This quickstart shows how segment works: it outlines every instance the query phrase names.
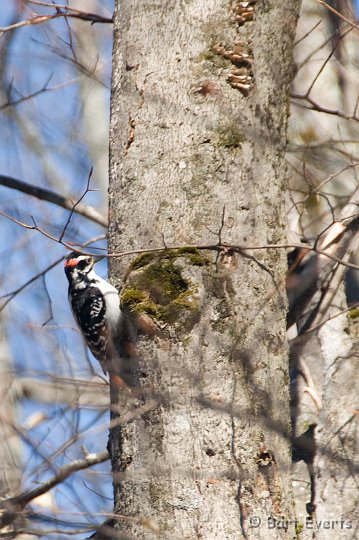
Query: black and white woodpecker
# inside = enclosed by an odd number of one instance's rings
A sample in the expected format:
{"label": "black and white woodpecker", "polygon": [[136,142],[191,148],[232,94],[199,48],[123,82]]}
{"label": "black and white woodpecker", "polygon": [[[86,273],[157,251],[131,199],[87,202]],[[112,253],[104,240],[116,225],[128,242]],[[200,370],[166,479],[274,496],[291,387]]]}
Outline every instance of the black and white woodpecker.
{"label": "black and white woodpecker", "polygon": [[117,354],[116,349],[116,339],[121,331],[123,316],[120,308],[119,295],[115,287],[97,275],[94,269],[95,259],[90,256],[71,252],[64,261],[64,268],[69,283],[68,294],[69,302],[76,321],[81,330],[87,345],[94,356],[100,363],[104,372],[111,371]]}

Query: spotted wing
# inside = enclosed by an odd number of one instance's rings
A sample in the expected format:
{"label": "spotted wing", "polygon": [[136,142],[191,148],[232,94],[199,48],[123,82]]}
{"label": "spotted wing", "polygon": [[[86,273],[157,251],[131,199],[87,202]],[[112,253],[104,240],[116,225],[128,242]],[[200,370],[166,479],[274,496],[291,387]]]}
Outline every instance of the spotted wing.
{"label": "spotted wing", "polygon": [[87,345],[96,359],[100,361],[103,365],[106,361],[107,352],[108,334],[106,323],[106,305],[104,296],[97,287],[90,287],[81,291],[81,294],[73,296],[71,303],[74,314],[86,340]]}

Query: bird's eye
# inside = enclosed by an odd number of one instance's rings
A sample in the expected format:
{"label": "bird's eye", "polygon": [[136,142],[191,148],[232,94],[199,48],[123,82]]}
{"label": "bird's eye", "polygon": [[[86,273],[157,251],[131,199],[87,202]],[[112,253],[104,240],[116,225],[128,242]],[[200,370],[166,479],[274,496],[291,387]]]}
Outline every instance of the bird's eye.
{"label": "bird's eye", "polygon": [[80,260],[77,265],[77,268],[81,270],[85,269],[88,264],[89,264],[89,260],[87,259],[82,259],[84,260]]}

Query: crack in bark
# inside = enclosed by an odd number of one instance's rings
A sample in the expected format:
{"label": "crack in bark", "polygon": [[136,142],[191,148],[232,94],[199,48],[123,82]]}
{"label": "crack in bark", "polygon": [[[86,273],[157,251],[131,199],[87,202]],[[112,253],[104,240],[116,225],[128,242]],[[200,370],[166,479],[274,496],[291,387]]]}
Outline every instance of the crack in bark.
{"label": "crack in bark", "polygon": [[130,117],[129,120],[129,129],[126,147],[125,148],[125,154],[126,156],[130,147],[134,141],[135,137],[135,121],[134,119]]}

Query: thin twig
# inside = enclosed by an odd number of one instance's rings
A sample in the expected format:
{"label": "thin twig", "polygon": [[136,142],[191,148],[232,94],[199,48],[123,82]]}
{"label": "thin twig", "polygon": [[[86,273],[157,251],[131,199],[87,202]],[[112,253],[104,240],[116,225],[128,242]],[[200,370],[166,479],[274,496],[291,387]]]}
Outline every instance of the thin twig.
{"label": "thin twig", "polygon": [[[39,5],[43,7],[50,7],[58,10],[59,9],[63,9],[74,13],[81,14],[86,13],[84,12],[79,10],[71,7],[65,4],[50,3],[42,1],[43,0],[27,0],[27,3],[30,4]],[[92,13],[89,14],[96,16],[100,16],[99,15],[95,15]]]}
{"label": "thin twig", "polygon": [[313,99],[306,95],[300,95],[294,94],[290,96],[294,99],[302,100],[306,100],[311,106],[307,106],[298,104],[299,103],[294,103],[294,105],[300,106],[303,108],[332,115],[348,120],[352,120],[358,122],[359,118],[353,115],[348,115],[341,112],[337,110],[334,110],[323,107],[316,103]]}
{"label": "thin twig", "polygon": [[323,21],[321,20],[319,20],[311,29],[294,43],[294,47],[295,47],[300,43],[306,39]]}
{"label": "thin twig", "polygon": [[221,222],[220,228],[218,234],[218,245],[221,245],[222,243],[222,234],[225,224],[225,205],[223,205],[222,213]]}
{"label": "thin twig", "polygon": [[[80,77],[77,77],[68,81],[49,87],[48,84],[54,74],[52,74],[44,85],[40,89],[33,92],[27,95],[21,97],[12,101],[8,101],[0,106],[0,111],[6,110],[7,108],[16,106],[22,103],[30,100],[44,93],[49,92],[54,92],[61,89],[66,87],[72,84],[78,83],[80,81]],[[12,86],[10,90],[14,90],[18,93],[21,93]]]}
{"label": "thin twig", "polygon": [[[141,418],[145,414],[157,408],[160,403],[160,399],[150,399],[147,403],[132,410],[118,417],[114,418],[110,421],[110,429],[121,426],[125,426],[126,424],[130,423],[135,420]],[[115,411],[118,412],[122,412],[122,408],[121,411]],[[115,410],[115,408],[112,409]]]}
{"label": "thin twig", "polygon": [[[218,233],[218,245],[221,245],[222,243],[222,233],[224,228],[225,222],[225,203],[223,206],[221,220],[221,224]],[[216,270],[217,274],[219,270],[219,260],[221,253],[220,249],[219,251],[218,249],[215,261]]]}
{"label": "thin twig", "polygon": [[0,526],[4,526],[10,524],[15,518],[17,513],[23,509],[29,502],[52,489],[52,488],[66,480],[69,476],[75,472],[86,469],[94,465],[105,462],[109,459],[109,454],[107,450],[96,454],[90,454],[82,459],[74,461],[60,468],[56,475],[44,482],[39,486],[31,490],[26,491],[17,496],[8,499],[0,503],[0,507],[5,511],[0,522]]}
{"label": "thin twig", "polygon": [[76,213],[85,217],[104,227],[107,227],[107,220],[92,207],[84,204],[79,204],[80,200],[75,205],[73,199],[60,195],[60,194],[42,187],[32,185],[21,180],[5,175],[0,175],[0,185],[10,188],[51,203]]}
{"label": "thin twig", "polygon": [[324,0],[316,0],[316,2],[323,6],[336,15],[341,19],[347,23],[353,28],[359,30],[359,26],[357,24],[346,17],[341,13],[335,9],[331,6],[327,4]]}
{"label": "thin twig", "polygon": [[[96,454],[90,454],[79,460],[76,460],[60,468],[55,475],[34,489],[25,491],[17,496],[9,498],[0,502],[0,509],[4,510],[0,523],[0,528],[12,523],[20,511],[23,510],[28,503],[47,492],[57,485],[65,481],[69,476],[75,472],[86,469],[94,465],[107,461],[110,457],[107,450]],[[110,427],[126,425],[139,418],[149,411],[155,409],[159,404],[158,400],[152,399],[146,404],[124,414],[113,422]]]}
{"label": "thin twig", "polygon": [[86,188],[84,192],[80,197],[73,205],[67,220],[59,238],[59,243],[62,243],[62,240],[71,221],[73,215],[76,209],[88,192],[93,191],[95,191],[90,189],[90,183],[93,171],[93,167],[91,167],[88,177],[87,182]]}
{"label": "thin twig", "polygon": [[6,307],[8,303],[28,286],[34,282],[41,277],[43,277],[46,273],[52,269],[63,260],[63,256],[54,262],[49,265],[43,270],[12,291],[1,296],[0,295],[0,299],[7,298],[1,306],[0,308],[0,312]]}
{"label": "thin twig", "polygon": [[[113,18],[103,17],[103,16],[88,12],[82,12],[64,5],[60,8],[55,5],[48,5],[57,9],[56,13],[43,15],[36,15],[28,19],[4,27],[0,27],[0,32],[5,33],[22,27],[41,24],[60,17],[73,18],[91,22],[92,24],[97,23],[104,23],[113,24]],[[40,5],[46,5],[43,3],[36,2]],[[59,9],[64,9],[67,11],[62,11]]]}
{"label": "thin twig", "polygon": [[[219,251],[228,251],[229,248],[240,255],[243,251],[275,249],[287,249],[292,248],[305,249],[326,257],[349,268],[359,270],[359,266],[355,264],[346,261],[312,245],[308,244],[292,243],[266,244],[258,245],[235,244],[223,242],[222,244],[214,244],[210,243],[206,244],[183,244],[164,247],[137,249],[119,252],[110,252],[102,256],[105,258],[116,258],[147,253],[159,253],[187,248],[191,248],[200,250]],[[31,225],[24,223],[0,210],[0,214],[11,221],[28,230],[36,230],[47,238],[61,244],[67,249],[83,255],[93,256],[93,253],[81,249],[79,244],[70,243],[66,242],[62,239],[57,238],[39,227],[35,222]],[[349,217],[344,220],[347,221]]]}

